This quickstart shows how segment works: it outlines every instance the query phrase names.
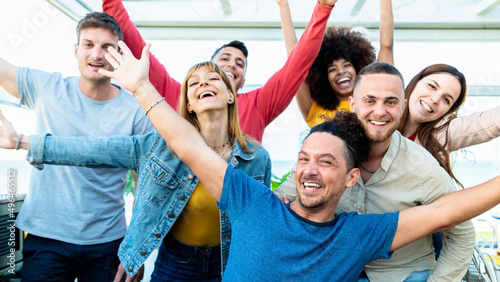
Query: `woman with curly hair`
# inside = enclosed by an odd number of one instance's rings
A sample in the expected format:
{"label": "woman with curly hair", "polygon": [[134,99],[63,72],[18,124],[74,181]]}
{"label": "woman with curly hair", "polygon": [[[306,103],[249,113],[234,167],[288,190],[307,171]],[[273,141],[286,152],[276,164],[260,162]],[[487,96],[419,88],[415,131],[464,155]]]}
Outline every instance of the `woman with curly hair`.
{"label": "woman with curly hair", "polygon": [[[376,60],[376,54],[375,49],[363,34],[346,27],[335,28],[334,26],[327,28],[321,48],[305,80],[295,95],[301,112],[307,124],[312,127],[333,117],[336,111],[342,109],[350,110],[347,100],[352,94],[355,77],[362,68]],[[393,64],[393,20],[391,0],[381,0],[380,39],[379,61]],[[280,8],[283,33],[288,54],[290,53],[297,40],[296,39],[287,0],[276,0]]]}

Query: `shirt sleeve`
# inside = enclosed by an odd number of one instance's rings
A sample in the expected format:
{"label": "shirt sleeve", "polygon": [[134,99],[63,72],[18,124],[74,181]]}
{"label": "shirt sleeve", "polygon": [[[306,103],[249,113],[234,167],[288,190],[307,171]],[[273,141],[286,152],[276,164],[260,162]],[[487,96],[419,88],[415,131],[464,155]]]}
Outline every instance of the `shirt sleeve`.
{"label": "shirt sleeve", "polygon": [[268,125],[288,107],[299,87],[306,77],[308,72],[318,53],[322,42],[327,22],[331,12],[332,8],[321,5],[317,2],[312,17],[298,42],[291,53],[282,69],[275,73],[262,88],[256,90],[252,99],[256,100],[252,103],[247,103],[252,107],[259,112],[259,116],[263,118],[264,124]]}
{"label": "shirt sleeve", "polygon": [[36,106],[36,102],[40,96],[44,93],[43,89],[47,82],[53,79],[57,79],[61,77],[61,75],[57,73],[51,73],[45,72],[38,70],[33,70],[28,68],[22,67],[17,67],[17,87],[21,105],[24,105],[33,110]]}
{"label": "shirt sleeve", "polygon": [[151,144],[155,143],[151,139],[157,138],[157,133],[153,132],[149,134],[141,136],[118,136],[107,138],[79,137],[57,137],[49,135],[32,135],[30,139],[30,146],[27,156],[27,160],[38,169],[43,169],[42,163],[56,165],[80,166],[97,168],[102,167],[122,167],[136,170],[138,167],[142,158],[150,149],[147,144]]}
{"label": "shirt sleeve", "polygon": [[266,193],[272,194],[269,188],[262,184],[258,181],[248,176],[242,172],[229,166],[228,166],[226,170],[220,201],[218,204],[219,209],[225,210],[232,222],[236,221],[250,206],[253,202]]}
{"label": "shirt sleeve", "polygon": [[[131,20],[123,4],[122,0],[103,0],[102,6],[103,11],[114,17],[121,27],[124,37],[124,41],[133,53],[135,57],[140,58],[143,49],[146,44],[139,32],[137,28]],[[177,110],[180,94],[181,84],[170,76],[166,70],[166,69],[153,54],[150,54],[150,68],[149,77],[151,82],[157,90],[166,100],[171,107]]]}
{"label": "shirt sleeve", "polygon": [[[472,222],[469,220],[447,230],[442,231],[446,242],[441,252],[435,268],[427,281],[460,281],[467,271],[469,263],[472,257],[473,249],[475,242],[475,231]],[[422,182],[422,187],[428,188],[422,190],[424,200],[422,204],[428,204],[440,196],[457,190],[450,176],[441,167],[437,167],[440,168],[430,172],[428,176]],[[432,193],[430,191],[440,191]]]}
{"label": "shirt sleeve", "polygon": [[[489,141],[499,136],[500,136],[500,106],[489,110],[472,114],[468,116],[458,117],[451,120],[447,133],[448,133],[448,142],[446,149],[450,151],[455,151],[470,146],[475,145]],[[445,135],[443,131],[437,133],[436,138],[443,144],[445,141]]]}

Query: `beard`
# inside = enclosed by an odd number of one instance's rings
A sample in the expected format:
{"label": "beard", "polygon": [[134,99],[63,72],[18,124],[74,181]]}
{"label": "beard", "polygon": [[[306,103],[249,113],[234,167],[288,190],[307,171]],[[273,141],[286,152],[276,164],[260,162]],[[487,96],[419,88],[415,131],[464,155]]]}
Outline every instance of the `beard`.
{"label": "beard", "polygon": [[363,127],[370,142],[377,143],[381,143],[389,139],[392,135],[399,127],[400,121],[398,120],[394,122],[393,122],[391,126],[382,130],[375,130],[368,125],[369,121],[363,121],[362,123],[362,127]]}

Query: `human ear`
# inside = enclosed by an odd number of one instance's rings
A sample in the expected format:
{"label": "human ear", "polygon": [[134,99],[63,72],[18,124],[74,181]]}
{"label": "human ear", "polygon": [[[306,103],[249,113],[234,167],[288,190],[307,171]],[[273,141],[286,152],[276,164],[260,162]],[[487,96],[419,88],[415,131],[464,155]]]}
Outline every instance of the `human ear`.
{"label": "human ear", "polygon": [[346,188],[351,188],[358,180],[360,176],[360,170],[357,168],[353,168],[352,170],[347,173],[346,178],[346,185],[345,183]]}
{"label": "human ear", "polygon": [[77,53],[78,51],[78,44],[74,44],[75,51],[74,54],[77,59],[78,57]]}
{"label": "human ear", "polygon": [[348,98],[348,102],[350,107],[351,112],[355,112],[355,105],[353,96],[349,96]]}

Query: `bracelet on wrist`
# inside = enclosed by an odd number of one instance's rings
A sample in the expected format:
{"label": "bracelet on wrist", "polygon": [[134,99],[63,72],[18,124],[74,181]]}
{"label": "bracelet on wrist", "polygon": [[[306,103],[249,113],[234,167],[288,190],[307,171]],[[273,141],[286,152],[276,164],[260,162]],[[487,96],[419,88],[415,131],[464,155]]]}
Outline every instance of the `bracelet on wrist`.
{"label": "bracelet on wrist", "polygon": [[15,150],[19,150],[20,148],[21,140],[23,136],[22,132],[21,134],[19,134],[18,138],[15,145]]}

